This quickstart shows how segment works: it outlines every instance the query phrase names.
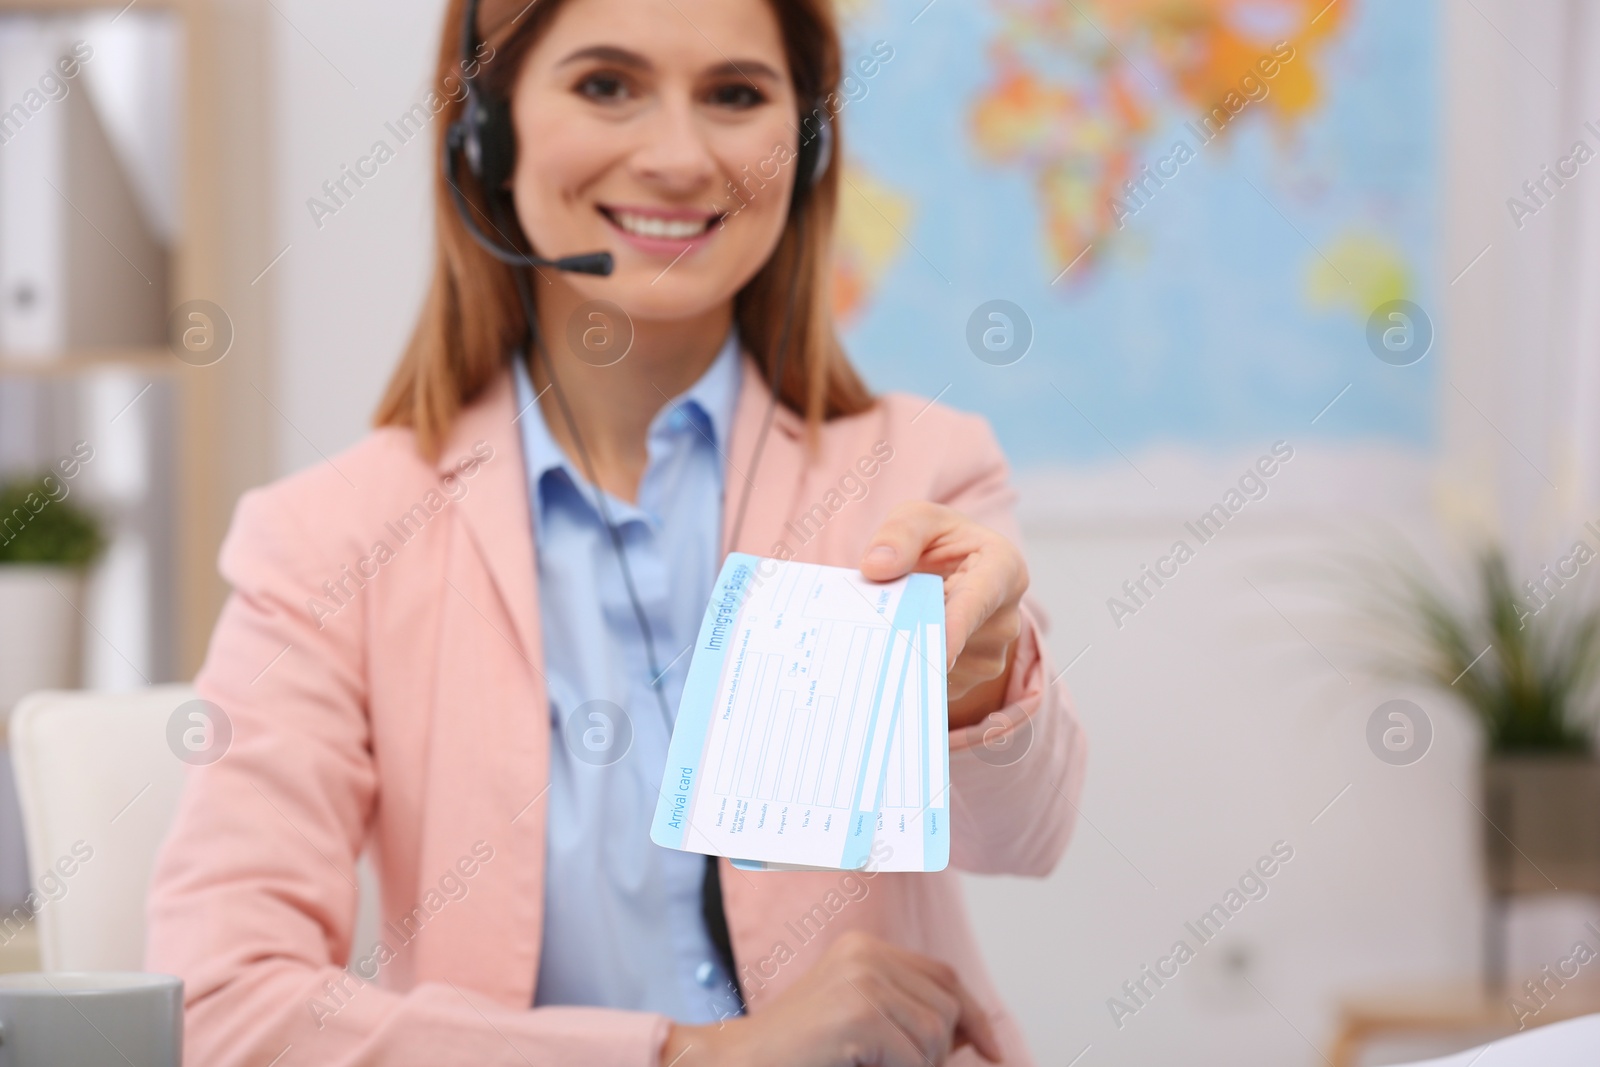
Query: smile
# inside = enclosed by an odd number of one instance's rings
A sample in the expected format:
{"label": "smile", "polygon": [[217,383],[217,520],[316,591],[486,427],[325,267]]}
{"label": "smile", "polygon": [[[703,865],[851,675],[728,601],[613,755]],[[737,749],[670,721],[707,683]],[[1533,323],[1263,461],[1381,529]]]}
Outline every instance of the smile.
{"label": "smile", "polygon": [[656,241],[688,242],[704,235],[722,219],[723,215],[692,211],[663,211],[604,206],[599,206],[599,211],[617,228],[629,236]]}

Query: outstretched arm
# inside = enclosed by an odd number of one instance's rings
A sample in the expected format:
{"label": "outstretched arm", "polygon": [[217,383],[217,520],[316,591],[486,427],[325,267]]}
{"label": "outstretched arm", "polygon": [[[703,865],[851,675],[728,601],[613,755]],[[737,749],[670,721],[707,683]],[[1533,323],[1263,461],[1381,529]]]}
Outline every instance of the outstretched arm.
{"label": "outstretched arm", "polygon": [[1044,645],[1040,615],[1028,602],[1029,573],[1018,543],[1013,510],[1015,495],[1003,455],[983,420],[971,419],[952,467],[951,485],[938,501],[908,501],[896,507],[870,541],[860,566],[866,577],[885,581],[915,571],[939,574],[944,579],[950,708],[952,863],[975,872],[1044,875],[1056,866],[1070,837],[1083,776],[1087,748],[1066,687],[1054,675]]}

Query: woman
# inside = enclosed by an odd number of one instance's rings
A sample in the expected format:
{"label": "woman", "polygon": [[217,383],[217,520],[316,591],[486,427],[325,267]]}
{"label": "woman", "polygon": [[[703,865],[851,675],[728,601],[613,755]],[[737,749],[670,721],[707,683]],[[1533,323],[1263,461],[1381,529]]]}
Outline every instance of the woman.
{"label": "woman", "polygon": [[[955,873],[747,872],[653,845],[647,835],[687,656],[725,549],[855,567],[877,581],[922,569],[946,577],[952,865],[969,871],[1046,875],[1066,848],[1085,744],[1044,654],[1014,533],[1005,462],[984,422],[907,396],[870,397],[840,352],[827,315],[828,247],[840,170],[827,145],[842,57],[827,0],[505,0],[477,6],[451,0],[439,62],[441,174],[435,197],[439,260],[429,301],[368,439],[334,460],[243,498],[220,561],[234,589],[196,685],[232,722],[232,747],[193,775],[151,889],[149,967],[185,978],[189,1062],[208,1064],[621,1064],[1031,1062],[1019,1030],[998,1001],[969,930]],[[356,857],[369,848],[381,880],[379,944],[352,960]],[[610,252],[610,276],[506,266],[468,228],[490,243],[558,257]],[[459,125],[462,76],[488,116],[504,101],[515,154]],[[575,738],[594,722],[630,734],[625,750],[599,759]]]}

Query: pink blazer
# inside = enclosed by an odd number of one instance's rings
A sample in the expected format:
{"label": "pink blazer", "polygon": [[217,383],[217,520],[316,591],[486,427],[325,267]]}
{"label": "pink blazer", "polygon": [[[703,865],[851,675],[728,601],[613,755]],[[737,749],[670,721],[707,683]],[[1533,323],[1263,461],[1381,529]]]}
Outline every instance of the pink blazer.
{"label": "pink blazer", "polygon": [[[232,589],[196,686],[229,717],[232,743],[220,761],[194,769],[150,887],[147,968],[185,979],[187,1063],[215,1067],[527,1065],[655,1065],[670,1022],[657,1014],[562,1006],[531,1010],[541,933],[549,731],[527,486],[507,373],[462,415],[437,465],[420,459],[408,430],[381,429],[336,459],[244,496],[220,556]],[[1007,464],[984,420],[904,395],[888,395],[871,412],[827,423],[809,459],[801,419],[780,408],[754,486],[739,549],[852,567],[894,503],[915,499],[943,502],[1015,538]],[[968,922],[956,869],[934,874],[746,873],[722,863],[725,904],[743,994],[756,1014],[848,930],[862,930],[950,963],[994,1016],[1011,1065],[1032,1063],[1020,1030],[996,995]],[[1032,739],[1020,761],[984,760],[972,749],[984,725],[951,734],[952,867],[970,872],[1045,876],[1060,860],[1069,839],[1086,756],[1082,730],[1042,646],[1039,613],[1028,605],[1009,695]],[[761,373],[748,361],[728,454],[729,497],[741,490],[767,404]],[[357,904],[356,859],[369,848],[382,883],[380,948],[350,960]],[[952,1063],[983,1062],[967,1048]]]}

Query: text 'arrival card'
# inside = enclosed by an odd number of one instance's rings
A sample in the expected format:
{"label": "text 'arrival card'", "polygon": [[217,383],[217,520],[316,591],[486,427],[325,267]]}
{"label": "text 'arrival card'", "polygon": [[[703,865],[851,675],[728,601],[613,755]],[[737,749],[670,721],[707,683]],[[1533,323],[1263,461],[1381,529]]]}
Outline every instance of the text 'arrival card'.
{"label": "text 'arrival card'", "polygon": [[855,569],[777,561],[734,552],[724,564],[701,627],[677,717],[651,836],[658,845],[733,858],[739,867],[756,870],[791,868],[941,870],[948,864],[948,752],[943,587],[938,576],[915,574],[888,584],[868,581]]}

